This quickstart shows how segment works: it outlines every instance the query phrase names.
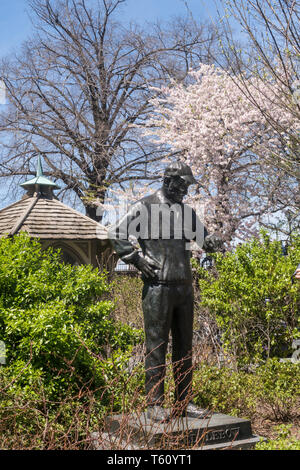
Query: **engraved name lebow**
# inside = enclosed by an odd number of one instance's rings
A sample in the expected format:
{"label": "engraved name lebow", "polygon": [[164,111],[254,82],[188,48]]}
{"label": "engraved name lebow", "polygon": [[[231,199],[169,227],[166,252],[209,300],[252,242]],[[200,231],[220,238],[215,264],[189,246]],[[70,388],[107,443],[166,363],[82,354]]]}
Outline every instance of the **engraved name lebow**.
{"label": "engraved name lebow", "polygon": [[206,434],[205,439],[206,442],[211,441],[213,441],[225,439],[234,439],[238,436],[240,428],[238,427],[237,427],[235,428],[220,429],[218,430],[210,431]]}

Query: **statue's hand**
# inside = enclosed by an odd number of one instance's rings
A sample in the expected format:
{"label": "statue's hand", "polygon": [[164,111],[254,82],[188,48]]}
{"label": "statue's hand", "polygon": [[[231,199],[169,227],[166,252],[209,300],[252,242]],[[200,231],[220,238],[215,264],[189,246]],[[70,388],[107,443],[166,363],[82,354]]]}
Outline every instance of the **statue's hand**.
{"label": "statue's hand", "polygon": [[217,251],[221,251],[223,248],[223,242],[221,239],[221,238],[214,234],[213,234],[206,236],[204,241],[203,250],[207,252],[208,253],[216,252]]}
{"label": "statue's hand", "polygon": [[158,269],[158,267],[156,263],[141,256],[139,256],[135,262],[136,263],[134,263],[138,270],[140,270],[144,276],[148,279],[155,279],[157,276],[156,272],[154,271]]}

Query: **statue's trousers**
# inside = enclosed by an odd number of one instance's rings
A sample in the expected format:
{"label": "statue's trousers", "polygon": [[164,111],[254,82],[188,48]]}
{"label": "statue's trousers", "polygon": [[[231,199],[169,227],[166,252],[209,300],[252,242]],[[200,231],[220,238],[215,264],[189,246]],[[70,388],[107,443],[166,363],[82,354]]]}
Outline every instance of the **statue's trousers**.
{"label": "statue's trousers", "polygon": [[163,401],[164,391],[165,364],[168,340],[170,330],[172,335],[172,357],[175,386],[175,401],[181,401],[187,399],[191,391],[192,377],[192,347],[193,325],[193,287],[191,282],[184,283],[149,283],[145,282],[143,290],[143,309],[146,340],[146,356],[145,360],[147,405],[161,405]]}

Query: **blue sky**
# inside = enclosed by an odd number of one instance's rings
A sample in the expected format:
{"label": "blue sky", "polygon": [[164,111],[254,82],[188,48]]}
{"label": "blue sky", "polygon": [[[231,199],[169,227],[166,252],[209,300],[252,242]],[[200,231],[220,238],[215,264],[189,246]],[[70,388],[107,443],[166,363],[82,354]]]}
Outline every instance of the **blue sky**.
{"label": "blue sky", "polygon": [[[127,20],[131,19],[142,23],[148,20],[150,21],[158,19],[168,20],[175,15],[184,15],[187,11],[185,4],[186,3],[195,18],[209,18],[210,15],[214,15],[214,0],[127,0],[126,4],[122,7],[122,19]],[[18,49],[24,40],[31,35],[33,27],[28,15],[29,10],[27,0],[0,0],[0,57]]]}
{"label": "blue sky", "polygon": [[17,49],[32,31],[32,26],[27,14],[26,15],[27,4],[26,0],[0,0],[0,56],[8,54],[15,48]]}
{"label": "blue sky", "polygon": [[186,5],[196,18],[203,17],[207,17],[214,9],[213,5],[215,1],[211,0],[127,0],[127,7],[124,8],[126,17],[131,17],[140,22],[146,20],[167,19],[175,15],[184,15],[187,11]]}

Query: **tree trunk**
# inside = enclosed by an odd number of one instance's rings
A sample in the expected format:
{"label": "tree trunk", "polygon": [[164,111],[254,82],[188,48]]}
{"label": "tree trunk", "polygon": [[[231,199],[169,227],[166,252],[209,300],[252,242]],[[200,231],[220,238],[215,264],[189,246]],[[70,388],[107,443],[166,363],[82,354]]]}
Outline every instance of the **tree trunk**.
{"label": "tree trunk", "polygon": [[91,205],[87,205],[85,206],[86,214],[87,216],[96,221],[100,223],[102,223],[101,222],[103,218],[103,214],[99,214],[99,212],[98,207]]}

